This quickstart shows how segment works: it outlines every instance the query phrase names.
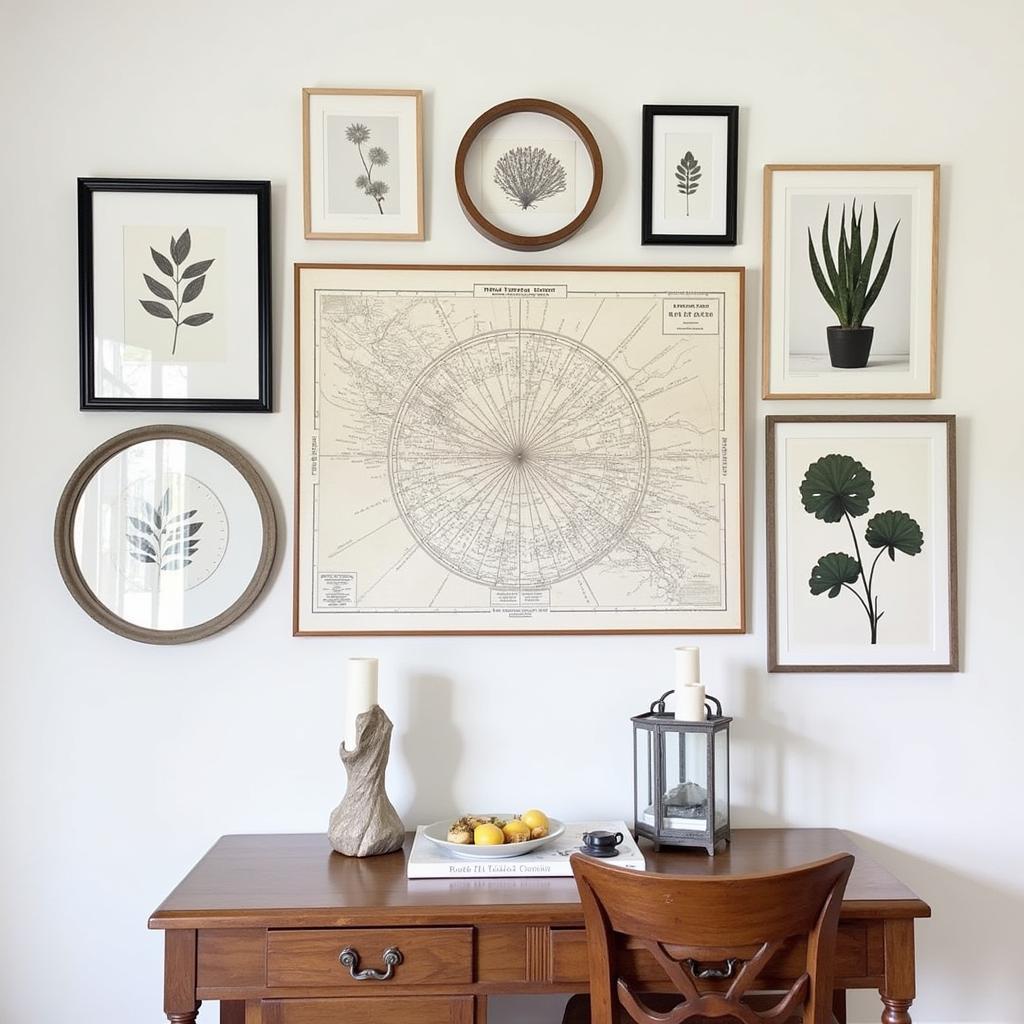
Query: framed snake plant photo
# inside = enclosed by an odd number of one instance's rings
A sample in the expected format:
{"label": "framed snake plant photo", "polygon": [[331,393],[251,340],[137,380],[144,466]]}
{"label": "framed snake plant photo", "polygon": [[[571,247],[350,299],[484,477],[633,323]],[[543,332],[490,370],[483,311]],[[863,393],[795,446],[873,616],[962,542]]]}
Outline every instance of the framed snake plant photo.
{"label": "framed snake plant photo", "polygon": [[767,399],[866,398],[935,398],[939,175],[938,165],[767,165],[764,174],[763,397]]}
{"label": "framed snake plant photo", "polygon": [[266,412],[271,410],[270,182],[262,181],[79,178],[78,183],[79,251],[80,399],[81,409]]}
{"label": "framed snake plant photo", "polygon": [[735,245],[737,241],[737,165],[739,109],[735,106],[644,105],[642,122],[642,245]]}
{"label": "framed snake plant photo", "polygon": [[769,620],[768,667],[771,672],[958,671],[955,420],[952,416],[905,416],[769,416],[766,423]]}

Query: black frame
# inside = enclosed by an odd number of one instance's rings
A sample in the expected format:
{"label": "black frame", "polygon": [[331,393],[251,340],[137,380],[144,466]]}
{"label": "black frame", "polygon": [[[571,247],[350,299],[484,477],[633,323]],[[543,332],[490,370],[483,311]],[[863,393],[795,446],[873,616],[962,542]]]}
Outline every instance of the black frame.
{"label": "black frame", "polygon": [[[738,162],[738,130],[739,106],[695,105],[644,105],[642,123],[642,205],[641,244],[649,245],[737,245],[737,184]],[[681,116],[725,117],[727,121],[727,165],[726,228],[723,235],[656,234],[652,228],[653,127],[656,116]]]}
{"label": "black frame", "polygon": [[[270,225],[270,203],[271,185],[269,181],[78,178],[79,315],[80,410],[152,410],[230,412],[272,412]],[[258,398],[205,398],[187,399],[155,398],[147,399],[98,397],[95,392],[95,368],[93,359],[94,301],[93,206],[92,197],[95,192],[151,192],[251,194],[257,197],[258,375],[259,389]]]}

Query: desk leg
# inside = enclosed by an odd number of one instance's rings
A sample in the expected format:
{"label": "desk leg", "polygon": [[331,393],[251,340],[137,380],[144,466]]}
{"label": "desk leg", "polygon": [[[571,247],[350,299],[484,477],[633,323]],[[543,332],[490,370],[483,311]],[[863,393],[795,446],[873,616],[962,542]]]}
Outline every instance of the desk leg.
{"label": "desk leg", "polygon": [[884,950],[885,978],[884,985],[880,992],[884,1008],[881,1018],[882,1024],[912,1024],[909,1011],[916,993],[915,979],[914,921],[910,919],[886,920],[884,927]]}
{"label": "desk leg", "polygon": [[833,1016],[838,1024],[847,1024],[847,993],[845,989],[841,989],[835,988],[833,994]]}
{"label": "desk leg", "polygon": [[165,933],[164,998],[164,1011],[170,1024],[195,1024],[200,1004],[195,998],[196,980],[196,952],[197,934],[195,930],[167,929]]}
{"label": "desk leg", "polygon": [[245,1024],[246,1004],[242,1001],[221,1001],[220,1006],[220,1024]]}

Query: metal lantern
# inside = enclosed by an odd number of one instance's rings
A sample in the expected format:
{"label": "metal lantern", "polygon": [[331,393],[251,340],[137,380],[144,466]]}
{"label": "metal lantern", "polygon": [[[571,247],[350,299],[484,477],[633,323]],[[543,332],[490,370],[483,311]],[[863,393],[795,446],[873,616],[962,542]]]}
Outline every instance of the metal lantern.
{"label": "metal lantern", "polygon": [[634,831],[653,841],[657,850],[663,845],[703,847],[713,856],[717,843],[730,840],[729,785],[729,726],[732,719],[723,715],[721,702],[709,695],[705,697],[706,721],[680,721],[665,709],[665,699],[676,691],[670,690],[653,702],[648,712],[632,718],[634,735]]}

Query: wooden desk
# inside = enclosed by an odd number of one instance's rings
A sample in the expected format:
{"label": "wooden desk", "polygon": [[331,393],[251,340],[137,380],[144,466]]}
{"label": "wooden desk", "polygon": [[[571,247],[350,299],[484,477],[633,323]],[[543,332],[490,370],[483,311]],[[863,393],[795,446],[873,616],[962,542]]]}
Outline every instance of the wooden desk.
{"label": "wooden desk", "polygon": [[[150,928],[165,930],[164,1010],[172,1024],[192,1024],[202,1000],[220,1000],[223,1024],[379,1024],[486,1024],[487,995],[584,992],[587,988],[587,959],[582,914],[572,878],[406,880],[405,852],[354,860],[332,853],[324,835],[234,836],[222,837],[151,916]],[[909,1009],[915,994],[914,919],[930,916],[930,908],[837,829],[768,829],[735,831],[730,849],[712,858],[699,851],[645,849],[649,867],[654,871],[699,874],[749,873],[780,869],[848,850],[857,857],[842,909],[837,952],[836,1007],[842,1021],[847,988],[878,989],[883,1003],[882,1024],[910,1024]],[[359,952],[359,968],[383,969],[382,951],[397,946],[404,958],[389,980],[355,980],[338,959],[345,946]],[[793,981],[802,952],[792,948],[779,951],[762,980],[766,989]],[[646,952],[638,949],[628,968],[640,984],[663,988],[665,978]]]}

